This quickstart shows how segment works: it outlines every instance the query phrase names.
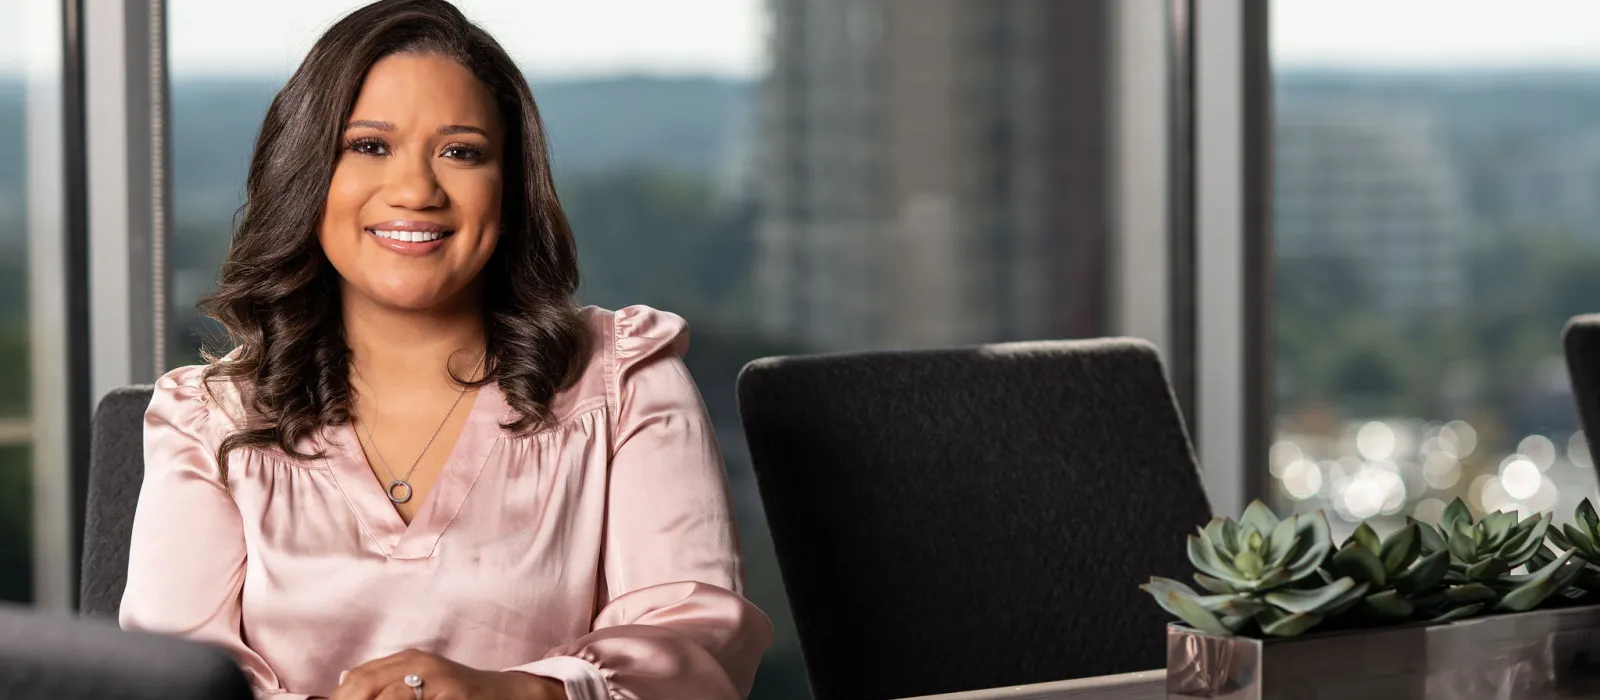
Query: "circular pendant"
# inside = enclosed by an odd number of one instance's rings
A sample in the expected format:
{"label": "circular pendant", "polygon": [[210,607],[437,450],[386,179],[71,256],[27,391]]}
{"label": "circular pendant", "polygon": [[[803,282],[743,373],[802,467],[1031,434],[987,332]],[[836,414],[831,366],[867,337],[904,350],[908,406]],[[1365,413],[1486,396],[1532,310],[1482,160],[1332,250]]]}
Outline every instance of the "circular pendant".
{"label": "circular pendant", "polygon": [[389,499],[396,504],[401,504],[409,501],[413,494],[412,486],[404,480],[394,480],[389,483],[387,491]]}

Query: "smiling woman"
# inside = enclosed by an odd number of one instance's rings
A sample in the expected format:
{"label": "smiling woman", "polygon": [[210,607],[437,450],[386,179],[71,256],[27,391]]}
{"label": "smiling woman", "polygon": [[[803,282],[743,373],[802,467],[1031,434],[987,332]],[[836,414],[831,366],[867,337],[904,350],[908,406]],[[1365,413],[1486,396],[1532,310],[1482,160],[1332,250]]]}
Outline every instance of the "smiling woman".
{"label": "smiling woman", "polygon": [[377,62],[369,72],[344,131],[344,148],[334,169],[318,237],[323,249],[341,277],[344,296],[364,302],[412,310],[457,303],[477,303],[482,291],[473,284],[495,250],[501,228],[503,132],[492,94],[460,62],[435,55],[393,55]]}
{"label": "smiling woman", "polygon": [[[272,443],[289,454],[307,458],[294,444],[318,424],[338,424],[347,419],[348,380],[341,375],[346,347],[332,338],[352,330],[342,317],[431,309],[489,327],[490,333],[479,341],[519,417],[512,426],[523,431],[547,419],[548,403],[581,369],[585,337],[572,302],[579,276],[571,230],[555,196],[543,128],[528,85],[505,52],[449,4],[439,4],[482,37],[458,35],[435,26],[411,26],[417,17],[390,11],[416,3],[379,3],[356,11],[329,29],[281,91],[266,115],[247,183],[241,224],[217,290],[201,304],[241,345],[229,362],[208,368],[209,376],[250,381],[257,400],[277,409],[274,435],[253,426],[230,437],[225,448]],[[368,230],[394,220],[457,230],[450,243],[421,258],[397,256]],[[327,402],[293,403],[308,385],[328,389]],[[280,330],[277,337],[253,342],[257,328]],[[344,309],[315,302],[339,293]]]}
{"label": "smiling woman", "polygon": [[739,698],[747,695],[773,627],[745,597],[723,463],[707,412],[681,358],[687,343],[685,323],[675,315],[635,305],[615,312],[576,305],[577,263],[573,237],[554,193],[541,122],[526,81],[497,43],[444,0],[384,0],[356,11],[328,30],[268,109],[253,156],[243,213],[216,292],[202,306],[226,328],[236,348],[204,365],[179,368],[160,379],[145,421],[146,475],[135,520],[121,620],[126,628],[185,635],[233,652],[263,698],[540,700],[639,697]]}

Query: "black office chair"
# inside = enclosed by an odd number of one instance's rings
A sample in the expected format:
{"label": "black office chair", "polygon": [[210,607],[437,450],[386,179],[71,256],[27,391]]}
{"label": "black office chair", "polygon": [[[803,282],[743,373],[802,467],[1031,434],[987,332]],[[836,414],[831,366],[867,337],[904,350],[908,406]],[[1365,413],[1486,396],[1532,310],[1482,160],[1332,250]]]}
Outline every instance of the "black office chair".
{"label": "black office chair", "polygon": [[1580,315],[1570,319],[1563,332],[1563,341],[1570,379],[1585,434],[1593,445],[1600,434],[1600,314]]}
{"label": "black office chair", "polygon": [[1141,341],[1105,340],[1005,344],[971,349],[873,353],[769,359],[753,362],[740,374],[738,392],[753,465],[817,700],[898,698],[1163,668],[1168,617],[1137,586],[1153,574],[1179,578],[1188,571],[1184,537],[1211,517],[1192,450],[1156,350]]}
{"label": "black office chair", "polygon": [[93,417],[90,472],[87,476],[87,494],[80,580],[80,612],[85,616],[116,620],[125,587],[132,522],[144,474],[143,449],[144,414],[152,399],[153,386],[133,386],[115,390],[102,399]]}
{"label": "black office chair", "polygon": [[10,606],[0,608],[0,697],[9,700],[250,700],[253,696],[244,675],[226,653],[212,647],[171,637],[125,632],[106,621],[69,618]]}

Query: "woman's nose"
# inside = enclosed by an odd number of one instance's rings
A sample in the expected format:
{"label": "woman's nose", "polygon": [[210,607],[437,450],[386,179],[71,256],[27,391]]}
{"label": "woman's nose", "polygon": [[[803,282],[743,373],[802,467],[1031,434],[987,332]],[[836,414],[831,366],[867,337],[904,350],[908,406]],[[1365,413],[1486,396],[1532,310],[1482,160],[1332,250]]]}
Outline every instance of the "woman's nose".
{"label": "woman's nose", "polygon": [[384,200],[386,204],[397,208],[416,209],[436,208],[444,205],[444,194],[432,169],[430,159],[424,157],[396,157],[389,159],[389,166],[386,170],[386,181],[384,191]]}

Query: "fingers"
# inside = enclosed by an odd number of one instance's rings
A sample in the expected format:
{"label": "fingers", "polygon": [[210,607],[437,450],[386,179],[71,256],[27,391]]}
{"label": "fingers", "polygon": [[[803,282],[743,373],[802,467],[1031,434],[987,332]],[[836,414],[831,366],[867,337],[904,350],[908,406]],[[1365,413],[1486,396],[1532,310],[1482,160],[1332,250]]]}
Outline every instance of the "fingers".
{"label": "fingers", "polygon": [[346,672],[344,678],[329,700],[375,700],[385,688],[386,684],[379,680],[377,676],[369,672],[360,671],[359,667]]}
{"label": "fingers", "polygon": [[[431,677],[443,680],[438,659],[434,655],[415,650],[407,650],[364,663],[345,672],[338,688],[329,700],[415,700],[414,690],[402,683],[407,674],[417,674],[426,680]],[[433,697],[425,692],[424,697]]]}
{"label": "fingers", "polygon": [[[399,683],[395,683],[385,687],[375,700],[415,700],[416,694],[412,688]],[[425,687],[423,695],[424,699],[432,697]]]}
{"label": "fingers", "polygon": [[350,675],[329,700],[415,700],[415,694],[413,689],[403,684],[400,677],[395,677],[386,683],[374,676],[362,676]]}

